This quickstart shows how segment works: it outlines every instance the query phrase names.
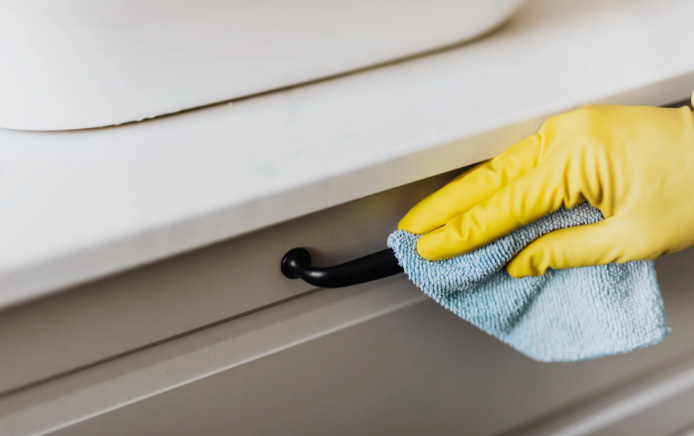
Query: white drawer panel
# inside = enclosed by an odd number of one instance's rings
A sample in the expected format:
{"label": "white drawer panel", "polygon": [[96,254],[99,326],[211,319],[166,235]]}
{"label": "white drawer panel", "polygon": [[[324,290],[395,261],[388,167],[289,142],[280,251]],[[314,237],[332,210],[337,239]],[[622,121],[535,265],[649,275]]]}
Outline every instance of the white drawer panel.
{"label": "white drawer panel", "polygon": [[316,265],[339,263],[385,248],[386,239],[404,213],[419,200],[445,183],[454,174],[444,174],[333,208],[206,248],[79,287],[36,302],[17,307],[0,313],[0,393],[4,392],[123,353],[302,294],[313,287],[300,281],[289,281],[279,272],[279,260],[288,249],[299,245],[311,249]]}
{"label": "white drawer panel", "polygon": [[[131,404],[93,411],[94,417],[56,431],[55,435],[99,436],[129,434],[165,435],[218,434],[271,435],[438,434],[487,436],[533,434],[574,436],[611,434],[608,429],[631,428],[633,436],[654,436],[653,427],[661,428],[664,436],[676,426],[687,424],[681,408],[687,406],[689,387],[610,421],[574,433],[537,433],[537,426],[569,414],[575,408],[588,409],[613,391],[626,392],[638,400],[643,377],[661,377],[665,384],[694,370],[694,282],[690,266],[694,260],[694,250],[659,259],[657,268],[673,333],[663,344],[624,355],[573,364],[546,364],[533,362],[429,301],[296,345],[274,351],[210,375],[193,379],[133,397]],[[147,366],[160,378],[162,370],[147,362],[146,354],[170,347],[168,365],[178,356],[187,356],[192,362],[214,360],[209,353],[195,358],[205,335],[214,335],[214,330],[233,332],[235,323],[259,324],[252,318],[333,295],[344,299],[332,314],[347,313],[357,303],[347,294],[409,296],[414,289],[402,276],[350,290],[316,294],[205,330],[184,338],[103,365],[122,368],[111,372],[109,379],[123,390]],[[96,398],[112,395],[108,389],[98,387],[106,382],[97,367],[51,383],[0,401],[0,428],[10,422],[27,424],[30,418],[60,409],[75,410],[80,406],[72,397],[92,389]],[[291,323],[305,329],[316,320],[308,314],[323,310],[317,306],[287,318],[286,331],[292,330]],[[642,412],[665,419],[671,411],[674,421],[661,427],[630,425]],[[260,343],[266,339],[258,328],[252,337]],[[375,307],[379,304],[373,299],[357,304]],[[674,372],[670,367],[674,364],[684,367]],[[570,428],[570,423],[556,428]]]}

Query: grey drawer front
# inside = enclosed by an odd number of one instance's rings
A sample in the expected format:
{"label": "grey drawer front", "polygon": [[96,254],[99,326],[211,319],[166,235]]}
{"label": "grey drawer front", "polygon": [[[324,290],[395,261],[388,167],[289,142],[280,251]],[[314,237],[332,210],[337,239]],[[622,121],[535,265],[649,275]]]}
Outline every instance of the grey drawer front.
{"label": "grey drawer front", "polygon": [[279,273],[279,260],[288,249],[297,246],[312,248],[316,265],[341,262],[385,248],[385,240],[403,214],[416,202],[442,185],[455,174],[449,173],[398,188],[323,211],[238,238],[82,286],[33,303],[17,307],[0,313],[0,394],[132,350],[299,295],[311,289],[306,283],[286,279]]}
{"label": "grey drawer front", "polygon": [[[658,260],[658,269],[673,333],[665,342],[657,346],[624,355],[573,364],[545,364],[533,362],[429,301],[326,336],[146,399],[57,432],[56,436],[99,436],[133,434],[172,436],[197,434],[282,435],[473,435],[478,436],[557,433],[538,433],[535,422],[551,421],[567,412],[599,401],[607,393],[640,383],[642,378],[668,371],[670,364],[685,361],[694,371],[694,315],[694,288],[690,266],[694,261],[694,250]],[[642,411],[576,434],[586,435],[625,434],[632,436],[665,436],[691,422],[691,391],[648,406]],[[643,425],[643,416],[651,417],[647,425]],[[630,432],[609,431],[627,427]]]}

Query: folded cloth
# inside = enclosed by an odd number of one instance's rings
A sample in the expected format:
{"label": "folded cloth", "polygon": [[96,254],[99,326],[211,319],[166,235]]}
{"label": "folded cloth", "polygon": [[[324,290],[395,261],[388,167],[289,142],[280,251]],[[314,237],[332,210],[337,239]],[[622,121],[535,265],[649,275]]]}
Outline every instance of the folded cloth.
{"label": "folded cloth", "polygon": [[603,219],[602,213],[586,202],[571,209],[561,209],[473,252],[442,261],[429,261],[416,254],[416,243],[419,236],[403,231],[396,231],[389,236],[388,241],[405,273],[421,290],[447,309],[535,360],[547,362],[576,361],[623,353],[658,343],[666,337],[670,330],[665,324],[665,315],[653,261],[639,261],[561,270],[549,270],[542,276],[517,279],[509,276],[504,267],[524,247],[537,238],[554,230],[597,222]]}

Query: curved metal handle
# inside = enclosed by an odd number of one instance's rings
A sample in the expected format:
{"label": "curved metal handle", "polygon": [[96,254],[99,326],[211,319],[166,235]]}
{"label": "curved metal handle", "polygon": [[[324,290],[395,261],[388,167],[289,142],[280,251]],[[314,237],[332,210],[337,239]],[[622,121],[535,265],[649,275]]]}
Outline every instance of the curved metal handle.
{"label": "curved metal handle", "polygon": [[300,278],[306,282],[317,287],[328,288],[335,288],[351,286],[391,276],[403,272],[392,250],[388,249],[359,258],[336,266],[320,268],[311,266],[311,255],[305,248],[294,248],[285,254],[281,262],[281,270],[284,276],[291,279],[296,279]]}

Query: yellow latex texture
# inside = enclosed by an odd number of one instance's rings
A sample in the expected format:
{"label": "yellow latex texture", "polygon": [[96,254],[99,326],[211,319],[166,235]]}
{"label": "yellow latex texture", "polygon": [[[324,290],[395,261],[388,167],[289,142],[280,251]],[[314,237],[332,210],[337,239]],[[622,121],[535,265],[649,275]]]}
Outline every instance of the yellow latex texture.
{"label": "yellow latex texture", "polygon": [[418,240],[417,251],[426,259],[439,260],[460,255],[485,245],[564,206],[570,208],[586,200],[601,211],[606,219],[598,223],[555,231],[532,242],[507,265],[507,271],[514,277],[543,275],[548,268],[559,269],[657,258],[661,254],[681,251],[694,245],[694,118],[689,108],[667,108],[593,105],[548,119],[537,133],[513,145],[500,155],[467,171],[411,209],[399,223],[399,228],[418,234],[425,234]]}

